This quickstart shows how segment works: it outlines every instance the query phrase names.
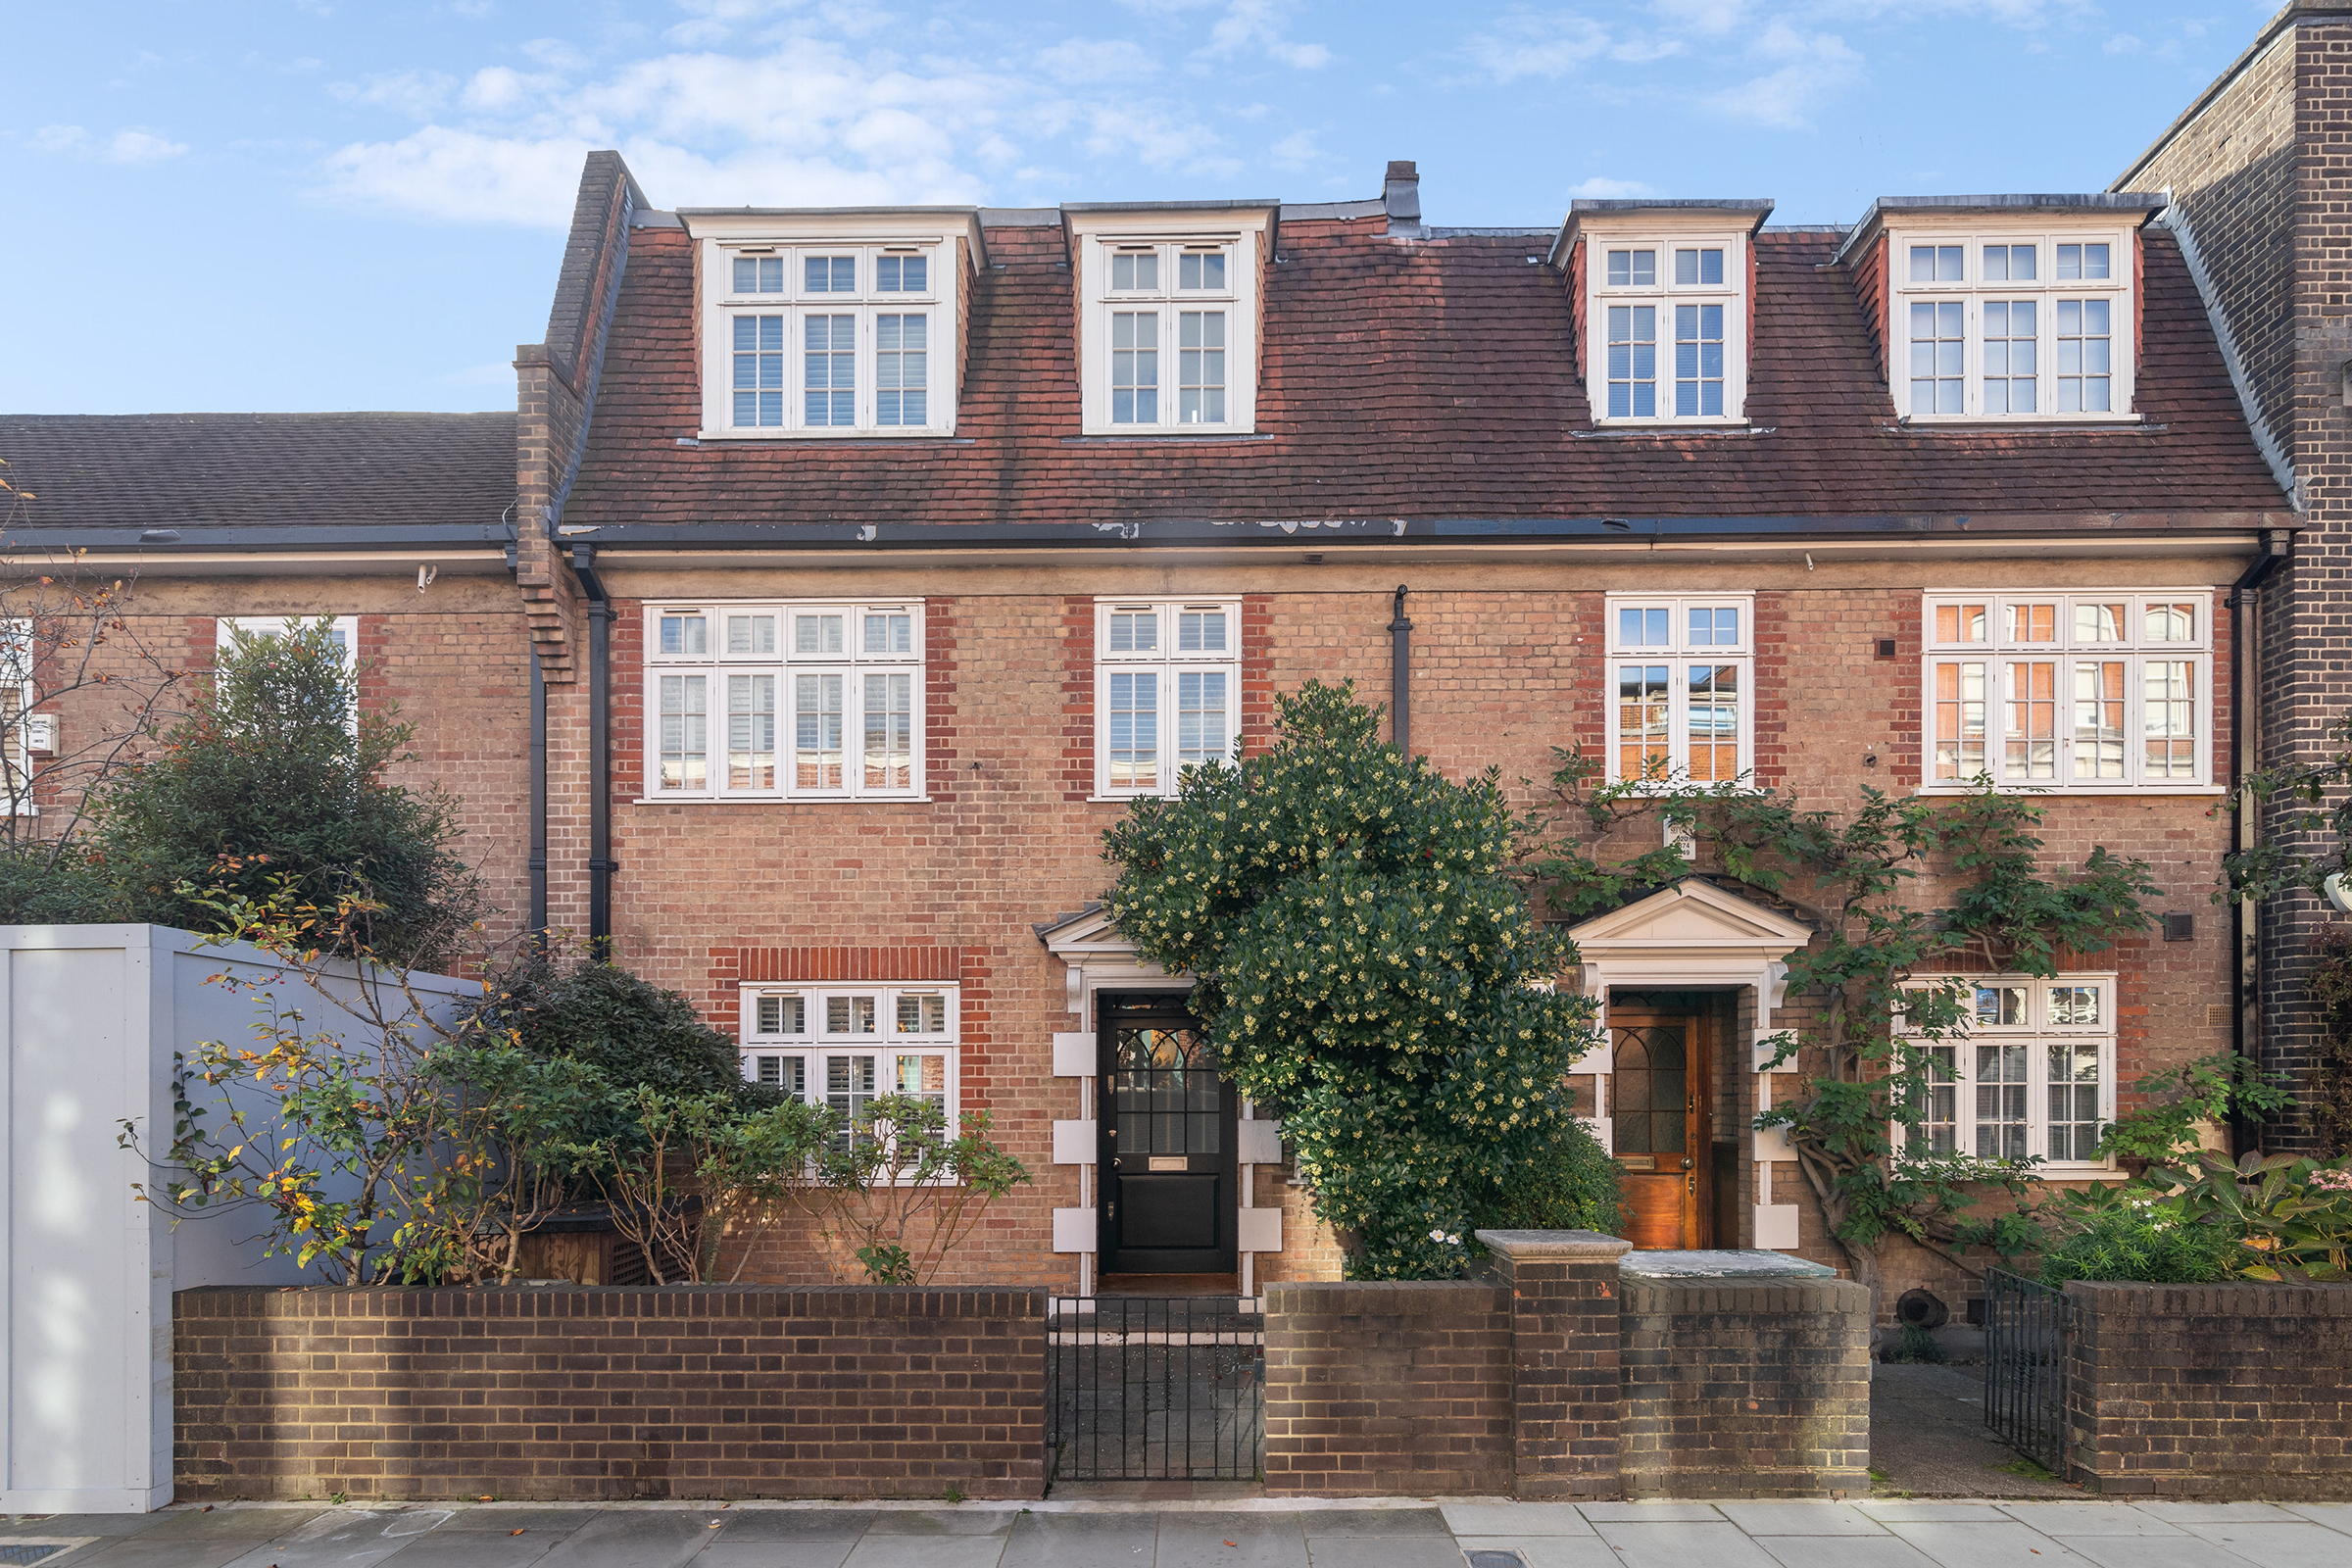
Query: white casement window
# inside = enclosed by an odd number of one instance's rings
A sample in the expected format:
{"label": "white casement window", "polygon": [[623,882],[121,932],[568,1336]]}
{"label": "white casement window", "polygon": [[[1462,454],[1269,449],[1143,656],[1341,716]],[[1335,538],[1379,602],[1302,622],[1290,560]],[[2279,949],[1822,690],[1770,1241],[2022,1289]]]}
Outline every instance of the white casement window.
{"label": "white casement window", "polygon": [[1097,601],[1097,794],[1105,798],[1174,794],[1182,768],[1197,764],[1232,764],[1237,759],[1241,689],[1239,602],[1123,601]]}
{"label": "white casement window", "polygon": [[[241,630],[251,636],[281,637],[295,622],[314,623],[320,617],[291,616],[236,616],[218,618],[216,626],[216,649],[224,650],[230,646],[231,630]],[[346,674],[357,680],[357,615],[334,616],[328,628],[328,640],[339,656]],[[346,716],[346,728],[356,734],[359,716],[356,709]]]}
{"label": "white casement window", "polygon": [[761,245],[720,242],[709,250],[716,276],[705,278],[706,296],[713,301],[706,367],[716,395],[707,398],[707,419],[721,433],[752,435],[938,434],[952,423],[944,353],[950,345],[948,290],[940,246],[857,244]]}
{"label": "white casement window", "polygon": [[2091,235],[2057,233],[2002,235],[1897,232],[1890,236],[1890,378],[1898,416],[1918,420],[1958,418],[2062,420],[2130,417],[2132,407],[2130,235],[2121,230]]}
{"label": "white casement window", "polygon": [[1743,595],[1692,598],[1611,595],[1606,600],[1609,697],[1607,745],[1611,779],[1708,784],[1735,782],[1752,770],[1753,662],[1753,600]]}
{"label": "white casement window", "polygon": [[920,1096],[941,1108],[951,1129],[958,1123],[958,991],[955,985],[907,984],[885,986],[761,985],[743,986],[740,993],[739,1053],[743,1077],[838,1112],[848,1123],[844,1137],[865,1122],[872,1100],[879,1095]]}
{"label": "white casement window", "polygon": [[661,800],[905,799],[922,796],[923,628],[921,601],[888,603],[791,602],[751,604],[649,605],[646,613],[646,798]]}
{"label": "white casement window", "polygon": [[2041,977],[1996,975],[1958,978],[1961,1025],[1940,1039],[1915,1041],[1930,1060],[1922,1128],[1908,1136],[1931,1152],[2003,1159],[2039,1158],[2055,1173],[2109,1165],[2094,1153],[2102,1132],[2115,1116],[2116,977],[2108,972]]}
{"label": "white casement window", "polygon": [[1741,416],[1744,388],[1743,288],[1746,272],[1743,237],[1736,233],[1678,236],[1613,237],[1597,230],[1587,235],[1588,318],[1591,324],[1590,390],[1595,417],[1601,423],[1681,423],[1736,420]]}
{"label": "white casement window", "polygon": [[1246,232],[1189,236],[1090,236],[1080,244],[1087,311],[1082,325],[1083,427],[1099,435],[1239,434],[1253,430],[1255,351],[1256,234]]}
{"label": "white casement window", "polygon": [[39,699],[35,678],[37,656],[34,622],[25,618],[0,619],[0,768],[4,768],[8,808],[14,815],[38,815],[33,797],[33,770],[36,755],[55,749],[55,715],[31,712]]}
{"label": "white casement window", "polygon": [[1983,775],[2003,786],[2081,792],[2205,790],[2211,788],[2211,590],[2043,593],[1955,593],[1928,595],[1924,608],[1926,753],[1923,787],[1964,788]]}

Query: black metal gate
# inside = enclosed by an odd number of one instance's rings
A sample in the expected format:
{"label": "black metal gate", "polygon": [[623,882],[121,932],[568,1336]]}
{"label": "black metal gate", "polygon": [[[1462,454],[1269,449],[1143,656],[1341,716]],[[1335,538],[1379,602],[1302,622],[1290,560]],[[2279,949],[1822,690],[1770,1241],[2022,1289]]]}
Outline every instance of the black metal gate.
{"label": "black metal gate", "polygon": [[1049,1480],[1255,1480],[1261,1476],[1263,1447],[1263,1319],[1233,1298],[1101,1297],[1054,1299],[1048,1337],[1047,1406]]}
{"label": "black metal gate", "polygon": [[2068,1398],[2068,1361],[2073,1330],[2073,1303],[2064,1293],[2001,1270],[1985,1271],[1984,1420],[1996,1436],[2063,1479],[2067,1477]]}

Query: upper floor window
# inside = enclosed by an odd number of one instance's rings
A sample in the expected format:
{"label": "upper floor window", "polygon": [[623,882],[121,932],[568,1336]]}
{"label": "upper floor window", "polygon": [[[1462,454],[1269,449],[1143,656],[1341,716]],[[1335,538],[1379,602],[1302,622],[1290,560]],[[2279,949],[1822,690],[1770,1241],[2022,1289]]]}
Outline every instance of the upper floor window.
{"label": "upper floor window", "polygon": [[716,238],[705,246],[705,436],[813,436],[945,434],[953,427],[955,310],[952,247],[942,241],[773,243]]}
{"label": "upper floor window", "polygon": [[925,1098],[944,1112],[952,1129],[958,1124],[959,992],[954,984],[902,984],[887,986],[755,985],[740,990],[739,1053],[744,1079],[775,1087],[795,1098],[835,1110],[844,1120],[844,1141],[866,1127],[873,1099],[886,1094]]}
{"label": "upper floor window", "polygon": [[2028,788],[2093,791],[2195,789],[2210,784],[2211,591],[1931,595],[1925,605],[1926,787],[1962,787],[1981,776]]}
{"label": "upper floor window", "polygon": [[[280,616],[242,616],[220,617],[216,620],[216,650],[224,650],[230,645],[232,632],[240,631],[251,637],[282,637],[291,626],[316,624],[318,619],[327,619],[327,641],[335,653],[346,676],[356,684],[358,671],[357,615],[329,617]],[[355,707],[345,714],[345,727],[356,734],[360,719]]]}
{"label": "upper floor window", "polygon": [[1081,332],[1083,426],[1088,433],[1113,435],[1248,433],[1254,427],[1256,234],[1248,230],[1184,236],[1089,233],[1079,241],[1085,302]]}
{"label": "upper floor window", "polygon": [[2095,235],[1894,234],[1890,239],[1893,391],[1898,414],[1909,418],[2100,418],[2128,415],[2132,405],[2130,239],[2127,233]]}
{"label": "upper floor window", "polygon": [[1611,595],[1605,600],[1610,689],[1607,745],[1611,779],[1710,784],[1736,782],[1752,768],[1753,600],[1747,596],[1686,598]]}
{"label": "upper floor window", "polygon": [[1923,1123],[1913,1135],[1933,1152],[2014,1160],[2034,1158],[2061,1167],[2104,1167],[2096,1147],[2115,1113],[2116,978],[2102,973],[2038,977],[2004,975],[1968,976],[1941,983],[1958,1005],[1959,1017],[1939,1038],[1916,1038],[1913,1043],[1927,1057],[1929,1080],[1918,1107]]}
{"label": "upper floor window", "polygon": [[1595,418],[1610,423],[1728,421],[1740,416],[1744,393],[1743,237],[1738,234],[1623,238],[1595,232],[1588,236],[1589,319],[1592,327],[1588,371]]}
{"label": "upper floor window", "polygon": [[891,603],[660,604],[646,609],[646,796],[655,799],[814,799],[913,798],[922,795],[922,606],[918,600]]}
{"label": "upper floor window", "polygon": [[1180,772],[1187,765],[1233,762],[1237,757],[1240,690],[1240,605],[1236,601],[1097,601],[1097,794],[1107,797],[1174,794]]}
{"label": "upper floor window", "polygon": [[0,618],[0,771],[6,790],[8,810],[17,815],[38,814],[33,802],[33,770],[35,754],[55,751],[55,716],[31,711],[40,698],[34,677],[38,659],[35,623],[29,618]]}

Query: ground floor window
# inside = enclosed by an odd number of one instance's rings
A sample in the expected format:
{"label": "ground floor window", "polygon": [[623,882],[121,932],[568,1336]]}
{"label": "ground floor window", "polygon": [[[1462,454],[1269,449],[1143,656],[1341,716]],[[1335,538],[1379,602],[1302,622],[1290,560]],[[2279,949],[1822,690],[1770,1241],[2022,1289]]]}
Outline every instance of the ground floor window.
{"label": "ground floor window", "polygon": [[2106,1168],[2095,1152],[2102,1131],[2115,1115],[2115,976],[2108,974],[2064,974],[2047,978],[2002,975],[1956,977],[1962,1015],[1959,1026],[1940,1039],[1914,1041],[1928,1055],[1932,1075],[1921,1133],[1931,1151],[2003,1159],[2039,1158],[2048,1168]]}
{"label": "ground floor window", "polygon": [[866,1122],[872,1100],[883,1095],[919,1095],[940,1107],[953,1126],[959,1113],[957,1094],[958,997],[955,985],[909,985],[880,987],[763,985],[742,988],[739,1039],[743,1077],[838,1111],[853,1129]]}

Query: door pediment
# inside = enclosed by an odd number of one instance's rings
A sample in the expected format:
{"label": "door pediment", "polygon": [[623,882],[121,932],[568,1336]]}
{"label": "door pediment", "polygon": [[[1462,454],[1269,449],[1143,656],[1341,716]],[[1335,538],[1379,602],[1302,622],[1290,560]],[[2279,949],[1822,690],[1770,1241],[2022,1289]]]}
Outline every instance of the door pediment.
{"label": "door pediment", "polygon": [[1588,958],[1666,952],[1750,956],[1755,962],[1771,962],[1811,941],[1811,928],[1778,911],[1753,903],[1697,878],[1690,878],[1624,906],[1572,926],[1568,934]]}

